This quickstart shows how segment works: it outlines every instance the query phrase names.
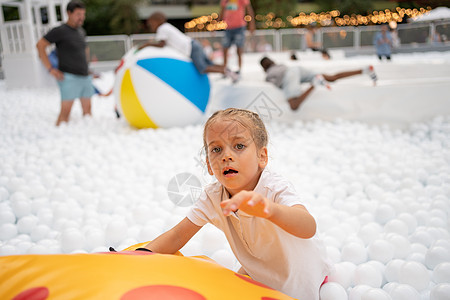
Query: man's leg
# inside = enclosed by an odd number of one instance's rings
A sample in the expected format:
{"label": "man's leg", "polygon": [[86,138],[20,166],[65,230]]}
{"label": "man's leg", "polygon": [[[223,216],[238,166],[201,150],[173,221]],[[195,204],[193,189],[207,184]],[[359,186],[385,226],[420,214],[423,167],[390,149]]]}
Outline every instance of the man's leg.
{"label": "man's leg", "polygon": [[56,123],[56,126],[59,126],[61,122],[68,122],[71,110],[74,100],[63,100],[65,101],[61,101],[61,110]]}
{"label": "man's leg", "polygon": [[89,115],[93,115],[91,113],[91,99],[89,98],[80,98],[81,106],[82,106],[83,116]]}
{"label": "man's leg", "polygon": [[238,62],[239,72],[241,69],[242,65],[242,61],[243,47],[238,47],[237,50]]}
{"label": "man's leg", "polygon": [[229,48],[225,48],[224,46],[223,51],[223,64],[225,68],[227,66],[228,56],[228,52]]}

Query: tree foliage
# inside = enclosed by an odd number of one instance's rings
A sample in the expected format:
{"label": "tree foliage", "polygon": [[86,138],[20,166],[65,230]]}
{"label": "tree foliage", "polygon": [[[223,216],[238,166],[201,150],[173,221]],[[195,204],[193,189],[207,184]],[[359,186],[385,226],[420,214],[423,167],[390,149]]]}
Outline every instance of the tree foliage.
{"label": "tree foliage", "polygon": [[273,13],[277,17],[284,17],[296,14],[296,10],[297,0],[253,0],[251,1],[255,14],[266,15],[269,13]]}
{"label": "tree foliage", "polygon": [[86,18],[84,27],[88,35],[98,35],[121,34],[128,34],[137,33],[139,27],[140,21],[137,13],[136,6],[141,0],[84,0],[86,7]]}
{"label": "tree foliage", "polygon": [[341,13],[341,15],[345,15],[360,14],[365,15],[373,10],[373,1],[369,0],[315,0],[315,2],[319,7],[319,11],[326,11],[339,10]]}
{"label": "tree foliage", "polygon": [[123,33],[128,34],[137,33],[139,26],[140,22],[138,14],[136,9],[136,5],[142,0],[114,0],[111,8],[114,14],[109,23],[111,30],[113,34]]}

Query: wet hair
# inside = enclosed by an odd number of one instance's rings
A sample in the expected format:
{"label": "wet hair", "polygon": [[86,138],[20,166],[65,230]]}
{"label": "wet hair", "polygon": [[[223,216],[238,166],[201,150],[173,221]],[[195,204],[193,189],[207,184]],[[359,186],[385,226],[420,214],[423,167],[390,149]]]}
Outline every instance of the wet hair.
{"label": "wet hair", "polygon": [[203,134],[204,149],[206,153],[208,153],[207,148],[206,135],[207,131],[212,124],[217,121],[222,120],[230,120],[235,121],[239,123],[250,131],[252,137],[258,149],[267,146],[268,142],[268,135],[267,131],[263,122],[257,113],[248,110],[235,108],[228,108],[228,109],[216,111],[213,115],[211,115],[205,124]]}
{"label": "wet hair", "polygon": [[84,3],[80,1],[76,0],[72,0],[67,4],[66,11],[71,12],[72,12],[76,9],[85,9],[86,7]]}
{"label": "wet hair", "polygon": [[267,57],[263,57],[260,61],[260,65],[262,66],[264,70],[267,70],[270,66],[274,64],[274,63],[271,59]]}
{"label": "wet hair", "polygon": [[326,49],[322,49],[321,51],[320,49],[321,54],[329,59],[331,58],[330,54],[329,53]]}

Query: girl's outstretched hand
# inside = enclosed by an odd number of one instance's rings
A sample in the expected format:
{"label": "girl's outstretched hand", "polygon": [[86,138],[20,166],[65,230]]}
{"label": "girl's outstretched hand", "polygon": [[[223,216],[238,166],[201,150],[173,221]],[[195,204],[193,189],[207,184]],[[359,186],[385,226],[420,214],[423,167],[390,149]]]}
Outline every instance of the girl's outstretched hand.
{"label": "girl's outstretched hand", "polygon": [[241,191],[229,199],[224,201],[220,204],[222,208],[223,212],[225,216],[229,216],[232,211],[240,210],[250,215],[265,218],[269,218],[271,211],[271,204],[268,199],[264,197],[260,194],[253,191]]}

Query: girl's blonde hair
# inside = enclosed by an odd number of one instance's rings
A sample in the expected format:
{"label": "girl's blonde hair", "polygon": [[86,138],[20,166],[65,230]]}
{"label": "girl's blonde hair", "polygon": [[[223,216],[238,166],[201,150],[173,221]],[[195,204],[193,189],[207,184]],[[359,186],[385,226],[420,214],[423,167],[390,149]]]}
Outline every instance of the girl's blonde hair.
{"label": "girl's blonde hair", "polygon": [[[256,145],[258,149],[267,146],[268,142],[268,134],[264,124],[258,114],[248,110],[235,108],[228,108],[228,109],[216,111],[213,115],[211,115],[205,124],[203,133],[203,137],[204,147],[205,153],[208,153],[207,148],[206,137],[206,133],[208,129],[215,121],[224,119],[236,121],[249,130]],[[234,130],[234,128],[230,128],[230,130]]]}

